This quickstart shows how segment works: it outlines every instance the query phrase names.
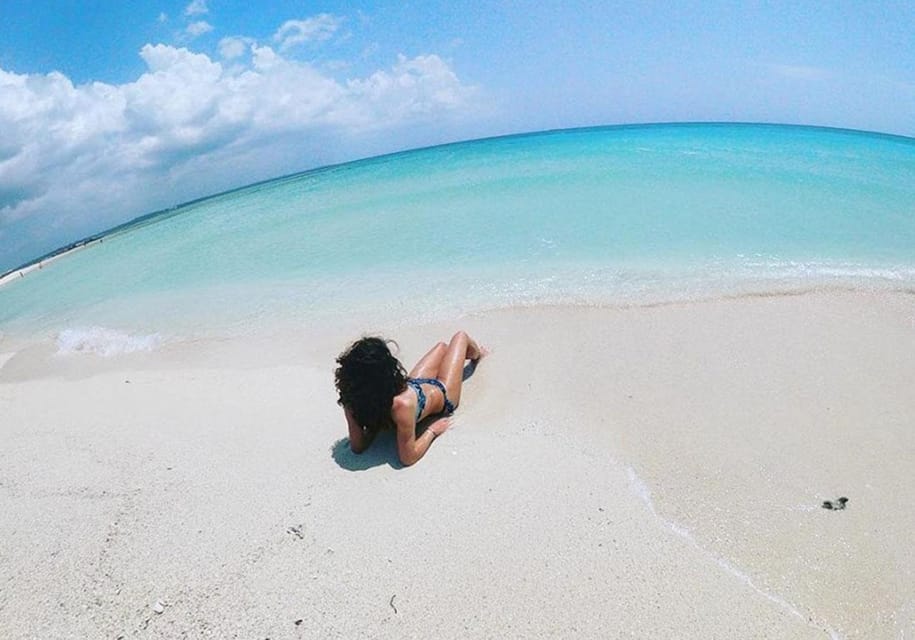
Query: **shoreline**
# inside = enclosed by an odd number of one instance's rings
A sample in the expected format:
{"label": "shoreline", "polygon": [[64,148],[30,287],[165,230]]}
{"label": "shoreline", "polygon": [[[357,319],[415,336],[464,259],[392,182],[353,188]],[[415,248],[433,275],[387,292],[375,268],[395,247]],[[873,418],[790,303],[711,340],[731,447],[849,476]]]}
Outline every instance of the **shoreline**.
{"label": "shoreline", "polygon": [[87,241],[82,241],[75,246],[53,253],[43,258],[14,269],[0,276],[0,287],[19,279],[23,278],[28,274],[34,271],[43,269],[47,265],[51,264],[59,259],[102,242],[105,238],[97,238]]}
{"label": "shoreline", "polygon": [[[357,319],[349,324],[309,318],[306,322],[289,318],[277,320],[266,326],[235,321],[210,334],[191,331],[169,331],[161,327],[125,328],[118,322],[105,325],[89,322],[77,322],[58,330],[44,329],[27,334],[14,331],[0,332],[0,382],[4,363],[14,358],[22,351],[38,356],[49,372],[56,366],[73,369],[77,365],[106,370],[135,366],[141,362],[154,363],[159,356],[176,361],[196,349],[203,353],[219,350],[232,351],[232,345],[259,344],[268,352],[278,340],[308,349],[302,340],[335,340],[342,343],[356,335],[378,333],[393,334],[448,323],[452,324],[515,313],[539,313],[557,310],[616,312],[640,310],[689,308],[743,301],[836,297],[870,299],[874,301],[896,300],[898,306],[915,297],[915,285],[862,287],[848,284],[820,284],[762,291],[723,292],[716,295],[655,300],[582,301],[511,303],[473,308],[452,315],[441,312],[428,316],[396,321],[382,315],[369,326]],[[278,361],[287,362],[289,358],[279,357]]]}
{"label": "shoreline", "polygon": [[[402,308],[396,314],[393,309],[378,309],[369,314],[380,319],[374,322],[383,326],[408,328],[495,313],[557,308],[614,310],[641,309],[711,304],[735,300],[834,295],[891,296],[915,295],[915,281],[898,281],[881,277],[864,279],[827,278],[790,282],[775,282],[755,280],[731,283],[727,286],[676,295],[669,292],[662,294],[660,290],[634,295],[617,292],[598,298],[575,294],[555,298],[548,295],[526,299],[518,298],[487,303],[481,301],[440,308],[426,314],[413,315],[404,320]],[[304,322],[317,327],[336,323],[339,310],[329,307],[320,312],[302,316],[288,312],[274,315],[265,311],[258,315],[244,314],[222,318],[189,315],[187,308],[181,314],[194,320],[187,326],[171,327],[166,324],[150,325],[142,327],[128,326],[123,319],[112,321],[76,320],[65,326],[40,328],[37,333],[29,333],[20,328],[0,327],[0,339],[5,336],[26,342],[43,339],[64,329],[83,328],[97,328],[116,331],[131,335],[144,333],[174,336],[177,340],[238,339],[276,334]],[[215,333],[197,333],[188,327],[216,326]],[[360,317],[354,316],[354,326],[365,324]],[[228,327],[243,328],[244,332],[232,333]]]}
{"label": "shoreline", "polygon": [[[198,342],[120,357],[19,353],[0,367],[0,509],[9,515],[0,526],[1,584],[0,635],[13,639],[45,635],[172,637],[191,635],[270,637],[502,637],[893,638],[915,633],[915,555],[908,542],[915,520],[907,501],[914,464],[915,297],[909,293],[822,292],[631,308],[540,307],[473,314],[454,322],[377,328],[398,341],[407,368],[432,343],[463,327],[493,351],[467,382],[455,424],[414,468],[398,470],[392,441],[383,439],[362,457],[349,454],[333,389],[333,359],[353,336],[329,325],[312,335],[280,334],[249,340]],[[819,505],[842,495],[850,499],[846,510],[829,512]]]}

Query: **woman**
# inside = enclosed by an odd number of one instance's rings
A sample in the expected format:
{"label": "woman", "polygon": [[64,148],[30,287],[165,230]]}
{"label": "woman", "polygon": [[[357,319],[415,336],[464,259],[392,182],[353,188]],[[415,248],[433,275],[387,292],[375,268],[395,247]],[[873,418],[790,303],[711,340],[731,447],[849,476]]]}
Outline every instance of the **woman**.
{"label": "woman", "polygon": [[447,346],[441,342],[432,348],[407,375],[402,365],[389,350],[386,340],[376,337],[365,337],[355,342],[337,360],[338,367],[335,373],[336,386],[339,396],[338,403],[343,407],[348,426],[350,445],[354,453],[362,453],[380,430],[393,428],[396,432],[398,454],[402,464],[410,466],[423,457],[434,439],[449,428],[451,421],[448,417],[435,421],[417,438],[416,424],[429,416],[449,416],[459,405],[465,363],[468,359],[475,363],[487,353],[463,331],[458,331]]}

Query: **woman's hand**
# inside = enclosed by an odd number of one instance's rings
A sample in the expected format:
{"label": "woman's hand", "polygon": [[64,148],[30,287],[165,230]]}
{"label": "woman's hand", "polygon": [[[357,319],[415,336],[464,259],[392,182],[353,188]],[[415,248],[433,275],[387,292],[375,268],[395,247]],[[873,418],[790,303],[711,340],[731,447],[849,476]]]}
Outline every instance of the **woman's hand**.
{"label": "woman's hand", "polygon": [[453,423],[453,418],[450,416],[440,418],[428,427],[429,432],[430,431],[437,437],[441,435],[451,427]]}
{"label": "woman's hand", "polygon": [[355,453],[362,453],[371,443],[374,436],[374,432],[369,432],[360,425],[350,410],[344,406],[344,411],[348,427],[348,432],[351,450]]}

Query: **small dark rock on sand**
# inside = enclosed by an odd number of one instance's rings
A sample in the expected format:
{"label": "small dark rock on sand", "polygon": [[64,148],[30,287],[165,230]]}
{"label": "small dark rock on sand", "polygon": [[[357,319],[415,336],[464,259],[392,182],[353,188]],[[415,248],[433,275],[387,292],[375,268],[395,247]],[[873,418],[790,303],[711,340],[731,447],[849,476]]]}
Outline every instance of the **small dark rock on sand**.
{"label": "small dark rock on sand", "polygon": [[822,508],[830,510],[844,510],[848,501],[848,497],[840,497],[833,501],[824,501],[822,504]]}

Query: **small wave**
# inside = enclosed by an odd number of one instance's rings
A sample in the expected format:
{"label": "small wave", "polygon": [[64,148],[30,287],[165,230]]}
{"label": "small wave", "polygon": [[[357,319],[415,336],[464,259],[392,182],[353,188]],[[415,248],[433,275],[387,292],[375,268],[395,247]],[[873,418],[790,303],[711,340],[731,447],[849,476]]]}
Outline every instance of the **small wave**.
{"label": "small wave", "polygon": [[808,278],[847,279],[862,281],[882,281],[903,282],[915,280],[915,268],[909,265],[870,265],[862,263],[846,262],[795,261],[763,256],[756,256],[749,258],[741,255],[742,261],[741,268],[734,270],[734,275],[745,277],[810,279]]}
{"label": "small wave", "polygon": [[162,340],[160,334],[140,335],[133,335],[117,330],[97,326],[95,327],[66,329],[60,332],[57,337],[58,354],[92,353],[106,357],[142,351],[153,351],[161,344]]}

